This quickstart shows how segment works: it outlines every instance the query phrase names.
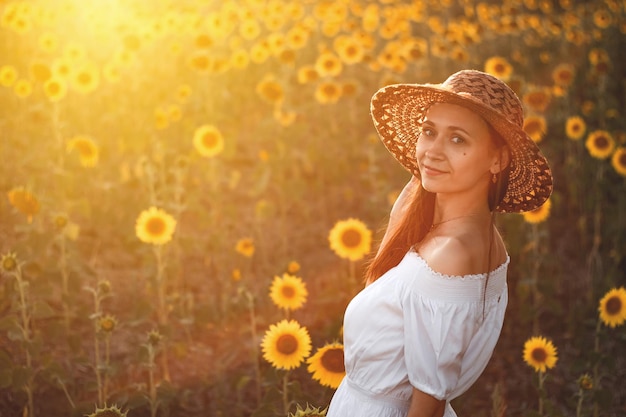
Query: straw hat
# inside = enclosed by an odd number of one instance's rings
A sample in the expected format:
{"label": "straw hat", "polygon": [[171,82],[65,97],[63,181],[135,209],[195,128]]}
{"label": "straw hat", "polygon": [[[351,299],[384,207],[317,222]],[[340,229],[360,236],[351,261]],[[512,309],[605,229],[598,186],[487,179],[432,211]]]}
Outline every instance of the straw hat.
{"label": "straw hat", "polygon": [[523,107],[517,95],[502,81],[488,74],[474,70],[463,70],[452,75],[442,84],[400,84],[385,86],[375,93],[371,102],[371,112],[374,124],[385,146],[404,167],[419,178],[419,173],[415,153],[415,147],[424,117],[430,105],[439,102],[461,105],[479,114],[507,141],[510,151],[508,186],[502,199],[494,210],[500,212],[521,212],[534,210],[542,205],[550,196],[553,186],[551,171],[547,161],[537,146],[523,130]]}

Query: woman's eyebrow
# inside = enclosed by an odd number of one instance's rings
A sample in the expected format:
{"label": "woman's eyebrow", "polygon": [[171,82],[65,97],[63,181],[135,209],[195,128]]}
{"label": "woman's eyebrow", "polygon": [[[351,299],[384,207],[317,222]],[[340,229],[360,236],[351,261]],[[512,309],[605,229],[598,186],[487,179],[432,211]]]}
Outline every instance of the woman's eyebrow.
{"label": "woman's eyebrow", "polygon": [[[460,131],[464,133],[469,136],[471,136],[471,135],[468,131],[463,128],[459,126],[450,125],[452,126],[447,126],[446,129],[451,130]],[[422,125],[426,125],[435,127],[438,125],[437,124],[429,120],[425,120],[422,124]]]}

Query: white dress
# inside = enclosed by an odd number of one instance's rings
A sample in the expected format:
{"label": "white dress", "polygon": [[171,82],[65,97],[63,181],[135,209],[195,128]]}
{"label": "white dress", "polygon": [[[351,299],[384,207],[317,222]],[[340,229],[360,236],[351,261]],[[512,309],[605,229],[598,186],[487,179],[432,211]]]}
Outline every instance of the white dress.
{"label": "white dress", "polygon": [[456,416],[449,402],[462,394],[476,381],[488,363],[500,334],[508,298],[506,276],[510,258],[490,273],[486,290],[484,286],[487,274],[448,276],[433,271],[418,253],[411,249],[401,262],[355,296],[346,309],[344,320],[344,350],[346,375],[331,400],[327,417],[406,417],[414,387],[436,398],[447,400],[444,417]]}

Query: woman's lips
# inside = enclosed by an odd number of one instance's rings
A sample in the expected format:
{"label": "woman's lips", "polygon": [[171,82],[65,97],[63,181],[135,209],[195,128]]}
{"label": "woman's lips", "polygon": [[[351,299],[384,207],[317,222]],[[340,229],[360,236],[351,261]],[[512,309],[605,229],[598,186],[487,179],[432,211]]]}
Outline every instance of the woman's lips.
{"label": "woman's lips", "polygon": [[442,171],[432,167],[428,166],[424,165],[426,166],[423,166],[423,173],[429,176],[436,176],[441,175],[447,173],[444,171]]}

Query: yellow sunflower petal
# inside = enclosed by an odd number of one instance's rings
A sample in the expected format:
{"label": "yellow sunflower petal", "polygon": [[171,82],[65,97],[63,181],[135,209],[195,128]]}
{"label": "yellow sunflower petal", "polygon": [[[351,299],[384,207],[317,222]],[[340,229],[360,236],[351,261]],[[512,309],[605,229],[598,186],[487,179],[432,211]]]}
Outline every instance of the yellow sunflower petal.
{"label": "yellow sunflower petal", "polygon": [[524,361],[530,366],[535,369],[536,372],[546,372],[546,369],[550,369],[554,367],[558,359],[557,354],[557,350],[553,343],[545,338],[540,336],[538,337],[532,337],[526,341],[524,345],[523,356]]}
{"label": "yellow sunflower petal", "polygon": [[337,388],[345,376],[344,353],[343,345],[339,343],[330,343],[317,350],[315,354],[310,357],[307,361],[308,365],[307,370],[312,374],[312,378],[318,381],[321,385],[333,388]]}
{"label": "yellow sunflower petal", "polygon": [[311,349],[311,340],[307,329],[294,320],[283,320],[275,324],[270,326],[266,332],[261,343],[262,350],[264,359],[271,363],[275,368],[288,370],[298,367],[310,353]]}
{"label": "yellow sunflower petal", "polygon": [[215,126],[209,125],[203,125],[196,129],[193,136],[193,142],[194,146],[200,155],[208,158],[215,157],[223,151],[224,147],[224,139],[220,131]]}
{"label": "yellow sunflower petal", "polygon": [[276,276],[273,281],[270,288],[270,296],[272,300],[277,307],[289,310],[295,310],[301,308],[307,300],[308,292],[305,284],[300,277],[284,273],[282,277]]}
{"label": "yellow sunflower petal", "polygon": [[329,239],[330,247],[339,257],[355,261],[360,260],[370,251],[371,247],[372,233],[362,221],[351,218],[343,221],[338,221],[331,230],[329,234]]}
{"label": "yellow sunflower petal", "polygon": [[136,222],[136,227],[135,229],[137,237],[144,243],[150,243],[156,245],[162,245],[169,242],[172,238],[176,227],[176,220],[169,214],[163,210],[156,207],[150,207],[149,209],[141,212]]}
{"label": "yellow sunflower petal", "polygon": [[604,297],[600,300],[598,309],[600,314],[600,318],[605,325],[613,328],[623,324],[626,322],[626,289],[621,287],[619,288],[614,288],[607,292]]}
{"label": "yellow sunflower petal", "polygon": [[543,205],[534,210],[522,213],[524,220],[528,223],[535,224],[540,223],[546,220],[549,216],[552,204],[549,198]]}

